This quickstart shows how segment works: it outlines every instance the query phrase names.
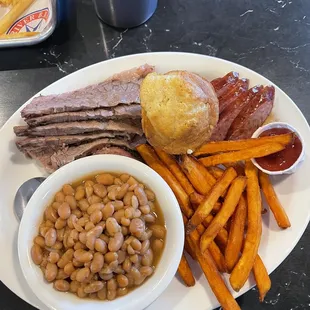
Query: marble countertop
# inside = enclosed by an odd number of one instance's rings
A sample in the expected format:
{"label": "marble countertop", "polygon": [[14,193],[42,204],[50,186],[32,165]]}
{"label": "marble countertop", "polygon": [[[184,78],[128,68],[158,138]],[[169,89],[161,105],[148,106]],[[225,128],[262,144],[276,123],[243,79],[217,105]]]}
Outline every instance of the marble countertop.
{"label": "marble countertop", "polygon": [[[29,98],[51,83],[74,71],[102,60],[135,53],[162,51],[176,51],[191,52],[215,56],[238,63],[254,70],[276,83],[280,87],[293,99],[309,122],[310,118],[310,0],[238,0],[234,1],[220,0],[209,1],[205,0],[190,1],[186,0],[160,0],[156,13],[148,22],[138,28],[120,31],[101,24],[97,18],[91,0],[77,0],[77,26],[66,36],[63,31],[57,31],[52,37],[42,44],[26,48],[0,50],[0,126]],[[258,294],[255,287],[237,300],[243,310],[271,309],[278,310],[310,309],[310,229],[309,227],[289,257],[271,274],[272,288],[262,305],[258,301]],[[22,310],[34,309],[17,297],[0,282],[0,310]]]}

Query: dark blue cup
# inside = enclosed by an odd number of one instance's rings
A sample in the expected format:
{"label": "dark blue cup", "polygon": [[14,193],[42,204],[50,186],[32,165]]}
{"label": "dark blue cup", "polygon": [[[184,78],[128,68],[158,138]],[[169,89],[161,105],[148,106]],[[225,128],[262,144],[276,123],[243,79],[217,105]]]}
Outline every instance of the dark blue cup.
{"label": "dark blue cup", "polygon": [[72,23],[76,24],[76,0],[57,0],[56,10],[57,14],[57,27],[64,24]]}

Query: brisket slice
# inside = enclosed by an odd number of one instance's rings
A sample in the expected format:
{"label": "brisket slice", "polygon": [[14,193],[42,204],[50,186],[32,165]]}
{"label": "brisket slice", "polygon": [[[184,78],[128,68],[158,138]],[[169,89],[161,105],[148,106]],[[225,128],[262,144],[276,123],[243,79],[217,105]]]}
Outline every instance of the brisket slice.
{"label": "brisket slice", "polygon": [[17,140],[16,145],[21,150],[26,147],[48,147],[57,148],[61,147],[65,145],[76,145],[92,141],[103,138],[118,138],[123,139],[128,141],[132,138],[129,134],[121,132],[116,132],[110,131],[112,132],[104,132],[96,134],[82,135],[76,135],[58,136],[36,137],[28,137]]}
{"label": "brisket slice", "polygon": [[28,156],[34,159],[39,161],[42,165],[48,172],[52,172],[56,170],[62,166],[75,160],[89,155],[95,154],[96,152],[104,147],[115,146],[120,146],[129,149],[131,148],[130,142],[118,139],[111,139],[103,138],[95,141],[77,146],[69,146],[63,147],[56,151],[49,147],[37,147],[33,148],[31,147],[27,147],[23,148],[23,152]]}
{"label": "brisket slice", "polygon": [[136,121],[119,121],[119,122],[110,120],[101,122],[97,121],[84,121],[76,122],[60,123],[41,126],[36,127],[22,126],[15,126],[14,131],[17,136],[50,136],[73,135],[89,133],[97,133],[105,131],[125,132],[131,134],[144,135],[141,127],[140,120]]}
{"label": "brisket slice", "polygon": [[154,71],[154,67],[145,64],[145,65],[122,72],[115,75],[101,83],[80,89],[74,91],[56,95],[40,96],[33,99],[31,103],[26,106],[21,112],[21,116],[25,118],[72,111],[77,111],[116,106],[119,104],[123,104],[140,103],[140,98],[139,94],[140,88],[140,84],[143,78],[149,73]]}
{"label": "brisket slice", "polygon": [[50,124],[55,123],[70,122],[88,120],[97,120],[118,119],[122,119],[127,118],[136,119],[141,117],[141,108],[140,104],[132,104],[130,105],[120,105],[115,107],[111,109],[99,109],[82,111],[70,112],[66,112],[54,114],[45,115],[32,118],[26,119],[27,124],[30,126],[34,126]]}

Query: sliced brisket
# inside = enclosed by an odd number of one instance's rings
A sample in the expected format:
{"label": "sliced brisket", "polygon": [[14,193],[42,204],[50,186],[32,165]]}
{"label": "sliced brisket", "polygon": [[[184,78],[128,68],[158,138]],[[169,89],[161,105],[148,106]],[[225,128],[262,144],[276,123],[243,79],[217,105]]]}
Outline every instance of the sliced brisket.
{"label": "sliced brisket", "polygon": [[124,146],[125,147],[130,148],[130,144],[124,140],[116,139],[100,139],[93,142],[84,144],[74,147],[66,147],[54,153],[51,157],[51,162],[52,168],[56,169],[79,158],[90,155],[94,153],[100,149],[105,146],[112,145]]}
{"label": "sliced brisket", "polygon": [[40,96],[33,99],[31,103],[26,106],[21,112],[22,118],[27,118],[44,115],[58,113],[73,111],[89,110],[98,108],[111,107],[121,104],[139,103],[140,101],[139,93],[141,80],[149,73],[154,71],[154,67],[150,66],[146,64],[137,68],[122,72],[115,75],[103,82],[70,92],[57,95]]}
{"label": "sliced brisket", "polygon": [[39,137],[28,137],[17,140],[16,145],[21,150],[26,147],[48,147],[57,148],[61,147],[65,145],[75,145],[84,143],[104,138],[120,138],[128,141],[132,138],[129,134],[122,132],[116,132],[110,131],[112,132],[105,132],[96,134],[80,135],[55,136]]}
{"label": "sliced brisket", "polygon": [[114,121],[110,120],[110,121],[101,122],[97,121],[87,121],[53,124],[35,127],[23,126],[15,126],[14,131],[17,136],[39,136],[51,136],[72,135],[90,133],[96,133],[105,131],[126,132],[124,133],[143,135],[143,133],[140,122],[139,120],[135,121]]}
{"label": "sliced brisket", "polygon": [[70,122],[90,120],[96,120],[119,119],[129,118],[132,119],[136,119],[141,117],[141,108],[140,104],[132,104],[130,105],[123,105],[117,106],[111,109],[100,109],[81,111],[71,112],[67,112],[45,115],[27,119],[25,120],[29,126],[34,126],[50,124],[55,123]]}
{"label": "sliced brisket", "polygon": [[77,159],[90,155],[95,154],[96,152],[104,147],[115,146],[120,146],[128,149],[132,148],[129,142],[124,140],[118,139],[100,139],[89,143],[84,144],[77,146],[69,146],[63,147],[56,151],[49,147],[34,147],[27,147],[23,148],[23,152],[27,155],[34,159],[38,160],[48,172],[52,172],[56,170],[60,167]]}

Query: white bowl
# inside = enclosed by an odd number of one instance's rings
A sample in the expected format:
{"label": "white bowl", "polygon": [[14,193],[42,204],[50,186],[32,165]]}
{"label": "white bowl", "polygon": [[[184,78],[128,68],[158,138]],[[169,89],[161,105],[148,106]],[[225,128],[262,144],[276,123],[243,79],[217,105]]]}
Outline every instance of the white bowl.
{"label": "white bowl", "polygon": [[287,123],[283,122],[274,122],[267,124],[260,127],[253,133],[252,138],[257,138],[265,131],[274,128],[286,128],[292,131],[297,135],[300,140],[302,144],[302,150],[300,155],[294,164],[290,167],[284,170],[277,171],[273,171],[267,170],[263,168],[259,165],[255,159],[251,159],[254,165],[259,169],[265,173],[271,175],[275,175],[290,174],[294,173],[300,164],[304,159],[305,155],[305,146],[304,141],[302,137],[298,131],[291,125]]}
{"label": "white bowl", "polygon": [[[184,242],[184,227],[178,203],[171,189],[157,173],[144,164],[133,159],[115,155],[98,155],[84,158],[73,162],[61,168],[46,179],[33,195],[26,208],[20,225],[18,237],[18,251],[20,263],[23,273],[30,287],[39,299],[51,309],[66,310],[103,310],[115,310],[119,309],[126,310],[132,310],[143,309],[149,305],[164,291],[175,275],[182,254]],[[163,213],[167,228],[166,243],[161,259],[153,275],[143,284],[125,296],[117,298],[113,301],[98,301],[90,299],[81,299],[70,293],[57,292],[52,285],[43,280],[42,270],[34,264],[31,257],[31,248],[34,238],[38,233],[38,227],[43,217],[43,212],[52,199],[55,193],[65,184],[100,171],[127,173],[133,176],[153,190]]]}

